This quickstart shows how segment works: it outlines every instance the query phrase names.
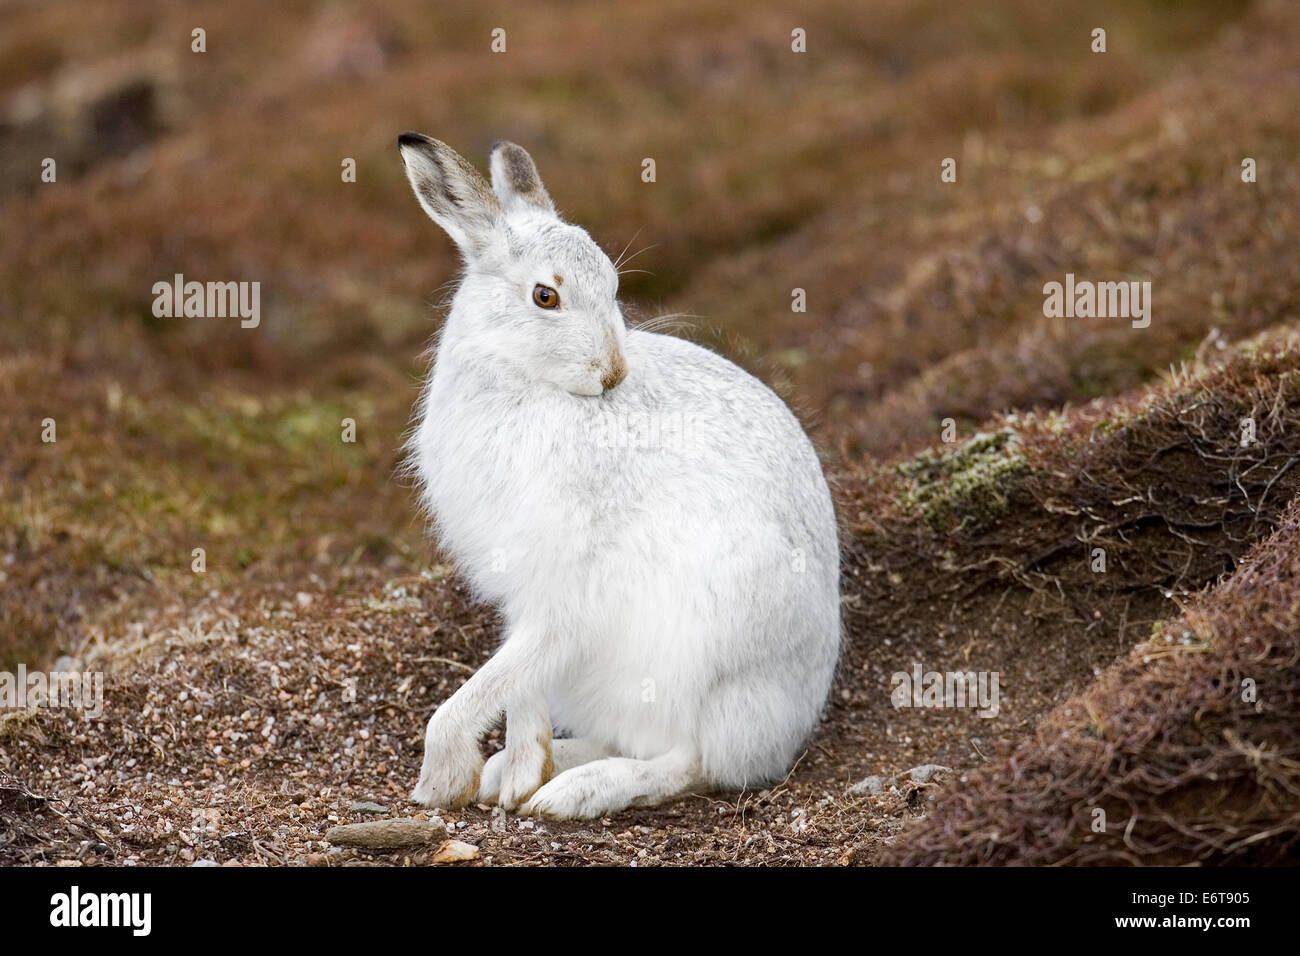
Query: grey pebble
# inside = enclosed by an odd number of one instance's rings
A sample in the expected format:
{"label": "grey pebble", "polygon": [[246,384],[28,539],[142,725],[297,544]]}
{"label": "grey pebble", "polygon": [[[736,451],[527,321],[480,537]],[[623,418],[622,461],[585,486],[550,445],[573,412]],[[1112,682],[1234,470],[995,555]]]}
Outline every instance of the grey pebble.
{"label": "grey pebble", "polygon": [[873,775],[867,777],[850,787],[848,792],[852,795],[875,794],[882,793],[887,780],[883,776]]}
{"label": "grey pebble", "polygon": [[951,768],[945,766],[934,764],[926,764],[912,768],[908,773],[911,779],[915,783],[926,783],[932,780],[935,775],[942,772],[951,772]]}

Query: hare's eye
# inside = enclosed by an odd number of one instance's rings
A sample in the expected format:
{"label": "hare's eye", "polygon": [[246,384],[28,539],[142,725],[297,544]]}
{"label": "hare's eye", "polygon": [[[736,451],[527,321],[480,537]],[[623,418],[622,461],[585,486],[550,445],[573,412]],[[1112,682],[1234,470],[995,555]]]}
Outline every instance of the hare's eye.
{"label": "hare's eye", "polygon": [[559,305],[559,297],[558,293],[555,289],[538,283],[534,288],[532,295],[533,300],[536,305],[544,309],[556,309]]}

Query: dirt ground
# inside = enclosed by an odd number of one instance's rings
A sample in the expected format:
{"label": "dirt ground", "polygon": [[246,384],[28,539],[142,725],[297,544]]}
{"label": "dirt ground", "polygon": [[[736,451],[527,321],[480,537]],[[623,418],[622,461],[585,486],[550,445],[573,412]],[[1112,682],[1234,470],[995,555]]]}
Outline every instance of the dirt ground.
{"label": "dirt ground", "polygon": [[[432,815],[409,803],[429,714],[492,652],[498,629],[424,537],[398,457],[453,255],[411,201],[391,143],[397,130],[424,129],[478,159],[502,136],[528,145],[561,208],[611,249],[644,247],[621,291],[634,318],[680,313],[675,330],[749,367],[795,406],[823,456],[842,526],[846,646],[823,724],[786,780],[759,792],[707,794],[582,825],[535,821],[477,806],[439,814],[451,836],[475,847],[470,865],[869,865],[881,863],[1232,862],[1246,845],[1270,863],[1294,854],[1300,823],[1285,809],[1252,816],[1217,844],[1081,855],[1074,829],[1094,798],[1042,786],[1098,759],[1097,800],[1128,756],[1170,769],[1177,799],[1197,801],[1197,775],[1150,741],[1173,741],[1198,719],[1172,707],[1104,755],[1050,750],[1081,712],[1099,740],[1167,637],[1218,619],[1216,640],[1183,642],[1227,662],[1261,631],[1228,628],[1214,610],[1298,634],[1300,601],[1268,603],[1262,593],[1290,595],[1286,507],[1300,492],[1300,352],[1296,328],[1300,242],[1300,10],[1287,3],[1083,4],[1006,0],[977,12],[919,0],[809,6],[809,56],[788,60],[789,15],[695,0],[653,8],[584,3],[555,18],[544,4],[509,20],[514,54],[487,58],[488,12],[395,1],[375,8],[229,3],[182,13],[165,4],[22,7],[0,12],[0,204],[8,222],[0,248],[0,666],[104,672],[103,716],[53,709],[0,711],[0,865],[429,865],[442,846],[374,851],[331,846],[323,836],[336,823]],[[1290,799],[1291,776],[1260,768],[1300,766],[1295,660],[1279,650],[1259,736],[1228,769],[1253,805]],[[197,278],[261,278],[267,291],[261,329],[153,320],[146,292],[175,271]],[[1066,274],[1153,279],[1157,306],[1152,326],[1045,319],[1041,284]],[[921,668],[999,673],[999,712],[892,706],[891,675]],[[1170,814],[1160,795],[1113,790],[1139,825]],[[214,41],[204,60],[177,45],[199,15]],[[67,172],[49,189],[28,173],[53,152]],[[1107,23],[1111,48],[1102,60],[1086,48],[1093,21]],[[651,193],[633,172],[653,148],[662,174]],[[1243,417],[1259,421],[1259,444],[1243,451],[1235,440]],[[1241,576],[1248,563],[1279,568],[1266,589]],[[939,159],[959,158],[958,185],[939,184]],[[359,182],[339,184],[341,156],[358,158]],[[808,289],[809,312],[789,311],[792,287]],[[1101,577],[1087,563],[1100,544],[1112,565]],[[1258,158],[1259,181],[1241,182],[1244,155]],[[357,442],[339,442],[341,419],[357,422]],[[44,419],[57,421],[57,442],[40,441]]]}
{"label": "dirt ground", "polygon": [[[106,720],[95,722],[50,711],[5,732],[5,862],[188,863],[198,860],[326,865],[377,862],[426,863],[436,850],[377,854],[330,848],[321,838],[330,825],[373,818],[348,809],[359,801],[377,802],[396,816],[428,817],[405,799],[419,769],[424,723],[432,707],[482,661],[495,633],[490,618],[469,608],[453,578],[392,577],[372,569],[338,577],[304,576],[302,591],[276,586],[212,596],[129,629],[127,640],[93,652],[87,667],[111,666]],[[959,773],[1030,727],[1050,698],[1051,683],[1090,676],[1085,655],[1063,667],[1031,665],[1001,677],[1005,685],[1034,688],[1003,697],[1001,719],[934,719],[937,712],[890,708],[888,674],[912,664],[911,640],[901,635],[885,655],[848,654],[828,710],[826,724],[786,781],[763,792],[700,795],[663,808],[631,811],[590,825],[532,821],[478,807],[440,815],[489,863],[642,865],[685,863],[840,864],[863,861],[910,816],[923,812],[930,792],[946,776],[913,784],[904,773],[916,765],[941,764]],[[977,666],[991,643],[970,628],[957,644],[928,637],[925,650]],[[878,794],[850,795],[849,787],[871,774],[891,778]],[[1092,657],[1099,664],[1115,649],[1098,647]],[[349,679],[355,679],[355,701],[346,702]]]}

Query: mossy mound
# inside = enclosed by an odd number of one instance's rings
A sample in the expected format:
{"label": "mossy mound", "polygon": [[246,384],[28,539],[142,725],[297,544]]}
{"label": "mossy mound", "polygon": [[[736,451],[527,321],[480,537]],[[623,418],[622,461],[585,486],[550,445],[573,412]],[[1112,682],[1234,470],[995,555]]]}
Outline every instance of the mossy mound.
{"label": "mossy mound", "polygon": [[[1278,862],[1291,858],[1300,836],[1300,584],[1300,335],[1284,326],[1180,371],[1162,385],[1132,396],[1049,416],[1008,416],[966,448],[924,455],[894,470],[897,483],[889,487],[876,469],[857,486],[859,514],[872,515],[855,534],[853,579],[863,586],[851,599],[858,653],[871,656],[870,642],[897,625],[899,604],[931,603],[937,617],[970,621],[997,596],[993,639],[1018,616],[1034,620],[1033,639],[992,654],[995,664],[1028,651],[1042,662],[1074,652],[1098,634],[1117,634],[1121,655],[1096,682],[1075,681],[1075,694],[1047,714],[1031,737],[949,786],[936,808],[904,833],[879,859],[889,864]],[[908,496],[918,476],[939,487],[964,471],[960,463],[1007,455],[1009,427],[1016,429],[1019,464],[1014,480],[1002,485],[1007,503],[991,522],[984,501],[967,502],[939,527],[919,517]],[[1099,667],[1114,656],[1113,640],[1092,657]]]}
{"label": "mossy mound", "polygon": [[955,524],[963,528],[980,526],[999,515],[1006,507],[1015,484],[1026,472],[1027,466],[1018,435],[1012,429],[1007,428],[991,433],[980,433],[953,448],[928,451],[896,466],[897,473],[911,482],[900,504],[904,511],[921,513],[930,525],[940,529]]}

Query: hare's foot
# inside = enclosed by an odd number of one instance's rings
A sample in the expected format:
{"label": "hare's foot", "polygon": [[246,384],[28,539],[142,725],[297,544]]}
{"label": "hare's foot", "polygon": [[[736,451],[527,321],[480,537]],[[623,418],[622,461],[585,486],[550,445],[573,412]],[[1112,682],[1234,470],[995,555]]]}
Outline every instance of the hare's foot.
{"label": "hare's foot", "polygon": [[479,803],[495,803],[512,811],[554,775],[550,737],[540,737],[530,746],[506,747],[490,757],[484,766],[476,799]]}
{"label": "hare's foot", "polygon": [[429,724],[426,734],[424,759],[419,780],[410,798],[424,806],[451,809],[465,805],[472,799],[479,787],[479,780],[483,759],[475,739],[457,732],[458,728],[443,726],[436,712]]}
{"label": "hare's foot", "polygon": [[552,746],[554,774],[557,775],[574,768],[611,755],[611,750],[604,745],[590,738],[564,738],[553,740]]}
{"label": "hare's foot", "polygon": [[480,784],[475,799],[476,803],[485,803],[492,804],[498,801],[508,753],[503,749],[488,757],[480,776]]}
{"label": "hare's foot", "polygon": [[512,810],[529,797],[553,776],[551,719],[545,695],[534,691],[521,693],[506,709],[506,725],[505,746],[501,752],[493,756],[485,767],[477,798],[479,802],[493,802]]}
{"label": "hare's foot", "polygon": [[513,810],[556,775],[583,764],[608,756],[608,749],[593,740],[582,738],[570,739],[557,739],[550,741],[550,770],[545,772],[547,756],[542,745],[526,749],[512,756],[508,747],[489,757],[482,771],[481,782],[476,801],[482,803],[495,803]]}
{"label": "hare's foot", "polygon": [[585,763],[559,774],[539,789],[521,809],[521,813],[559,819],[593,819],[614,813],[631,806],[651,806],[683,794],[702,784],[697,753],[693,749],[678,748],[650,761],[611,756]]}
{"label": "hare's foot", "polygon": [[484,762],[477,743],[482,734],[504,709],[507,715],[506,751],[517,756],[506,756],[499,788],[516,800],[524,799],[542,782],[542,772],[547,769],[551,729],[549,711],[543,693],[520,689],[526,678],[543,669],[541,662],[554,660],[554,654],[543,658],[547,647],[537,639],[537,632],[512,624],[510,634],[499,650],[432,714],[426,731],[424,760],[420,779],[411,797],[421,804],[451,809],[462,806],[475,797],[480,788],[480,775]]}

